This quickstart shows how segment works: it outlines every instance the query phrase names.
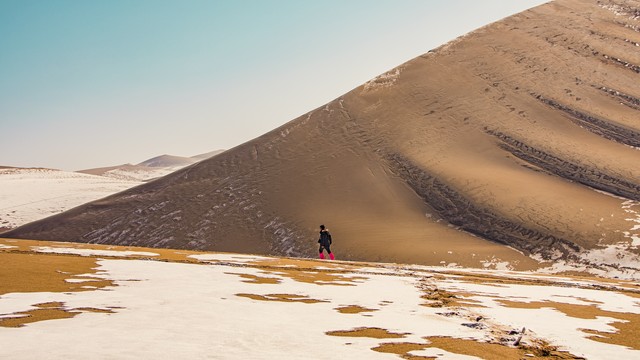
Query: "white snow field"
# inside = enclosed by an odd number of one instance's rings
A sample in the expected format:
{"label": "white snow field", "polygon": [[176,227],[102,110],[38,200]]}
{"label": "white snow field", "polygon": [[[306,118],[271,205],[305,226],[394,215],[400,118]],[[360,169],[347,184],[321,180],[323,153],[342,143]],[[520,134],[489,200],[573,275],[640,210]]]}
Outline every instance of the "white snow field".
{"label": "white snow field", "polygon": [[143,183],[138,181],[123,180],[79,173],[48,169],[5,168],[0,170],[0,227],[12,228],[56,214],[91,201],[102,198]]}
{"label": "white snow field", "polygon": [[[114,284],[92,291],[40,292],[12,292],[0,295],[0,359],[292,359],[399,359],[411,356],[432,356],[438,359],[538,358],[541,344],[549,344],[570,358],[605,359],[639,359],[638,341],[634,348],[615,337],[635,337],[640,326],[640,299],[638,283],[487,270],[464,270],[406,265],[353,263],[229,254],[186,255],[178,262],[125,257],[147,255],[145,251],[104,247],[109,253],[94,252],[96,256],[120,256],[116,259],[96,257],[96,274],[68,275],[67,282],[112,280]],[[22,317],[28,312],[56,302],[65,310],[80,312],[72,318],[32,322],[20,327],[3,327],[2,320]],[[489,342],[506,351],[521,351],[520,356],[485,354],[470,347],[433,346],[437,339],[447,342],[473,341],[485,345]],[[70,260],[87,257],[92,252],[77,252],[80,245],[53,243],[46,252],[58,252]],[[28,250],[20,241],[4,239],[0,254],[11,254],[15,249]],[[41,243],[29,246],[36,256],[50,256],[36,253],[42,250]],[[520,349],[514,345],[524,326]],[[81,309],[96,309],[110,312],[85,311]],[[614,343],[598,341],[610,337]]]}

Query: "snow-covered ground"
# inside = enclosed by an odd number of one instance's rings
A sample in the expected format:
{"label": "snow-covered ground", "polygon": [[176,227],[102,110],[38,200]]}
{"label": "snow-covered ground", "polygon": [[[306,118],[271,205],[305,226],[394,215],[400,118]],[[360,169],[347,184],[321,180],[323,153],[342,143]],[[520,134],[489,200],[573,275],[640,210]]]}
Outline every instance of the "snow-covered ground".
{"label": "snow-covered ground", "polygon": [[91,201],[96,200],[143,183],[139,181],[129,181],[72,172],[48,169],[5,168],[0,170],[0,227],[12,228],[56,214]]}
{"label": "snow-covered ground", "polygon": [[125,165],[106,168],[85,170],[81,172],[71,172],[52,169],[34,168],[0,168],[0,228],[14,228],[67,210],[85,203],[99,199],[154,179],[159,178],[214,155],[223,151],[220,150],[190,158],[169,157],[176,158],[173,163],[168,160],[163,163],[158,162],[164,157],[151,159],[144,163],[137,165]]}
{"label": "snow-covered ground", "polygon": [[109,170],[100,175],[104,177],[127,181],[136,181],[140,182],[147,181],[165,176],[186,166],[172,166],[170,167],[142,167],[120,168]]}
{"label": "snow-covered ground", "polygon": [[[622,202],[622,208],[624,212],[628,214],[625,220],[628,222],[628,228],[619,231],[629,240],[615,244],[601,244],[599,248],[581,251],[577,256],[581,262],[569,262],[562,260],[554,262],[551,266],[541,270],[542,272],[555,273],[566,271],[575,271],[604,277],[617,278],[631,280],[640,280],[640,255],[638,255],[638,249],[640,245],[640,202],[629,200]],[[532,258],[535,258],[542,262],[543,260],[533,255]]]}
{"label": "snow-covered ground", "polygon": [[[112,285],[90,291],[0,293],[0,358],[41,359],[127,359],[152,358],[229,359],[399,359],[411,356],[431,356],[441,359],[519,358],[535,358],[551,351],[593,359],[640,359],[640,344],[634,339],[640,326],[640,297],[637,283],[483,270],[466,270],[390,264],[375,264],[286,259],[234,254],[190,254],[176,251],[179,262],[125,257],[150,255],[166,259],[168,250],[129,249],[53,243],[44,250],[63,254],[70,261],[95,256],[96,273],[68,275],[68,283],[90,284],[99,280],[112,280]],[[51,306],[76,315],[69,318],[25,323],[23,327],[4,327],[3,320],[22,317]],[[33,251],[32,256],[42,256],[43,243],[31,244],[13,240],[1,240],[0,256],[18,249]],[[514,345],[522,334],[519,346]]]}

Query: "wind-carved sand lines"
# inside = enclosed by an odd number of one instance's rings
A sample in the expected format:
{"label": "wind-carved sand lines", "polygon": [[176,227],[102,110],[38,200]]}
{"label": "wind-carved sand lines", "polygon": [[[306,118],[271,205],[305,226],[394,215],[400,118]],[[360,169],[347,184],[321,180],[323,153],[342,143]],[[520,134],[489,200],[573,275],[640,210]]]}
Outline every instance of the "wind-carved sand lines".
{"label": "wind-carved sand lines", "polygon": [[617,124],[607,119],[603,119],[583,112],[563,104],[557,101],[538,94],[532,94],[536,99],[552,108],[560,111],[568,117],[571,121],[597,135],[616,142],[634,147],[640,147],[640,132],[628,127]]}
{"label": "wind-carved sand lines", "polygon": [[622,59],[604,54],[603,53],[603,58],[608,62],[608,61],[612,61],[615,65],[628,69],[636,73],[640,74],[640,66],[634,64]]}
{"label": "wind-carved sand lines", "polygon": [[593,87],[609,95],[614,98],[622,104],[626,106],[636,110],[640,110],[640,98],[624,93],[614,89],[603,86],[594,86]]}
{"label": "wind-carved sand lines", "polygon": [[574,161],[564,159],[534,147],[520,140],[498,131],[486,130],[487,133],[496,137],[501,141],[500,147],[518,158],[558,176],[569,180],[578,182],[589,187],[632,200],[640,200],[640,184],[633,183],[624,179],[607,174],[596,168],[580,164]]}
{"label": "wind-carved sand lines", "polygon": [[410,159],[398,153],[387,155],[389,166],[404,179],[413,190],[446,221],[462,230],[478,235],[498,243],[508,245],[526,253],[539,254],[545,259],[572,258],[574,254],[580,250],[579,246],[570,241],[540,230],[530,228],[521,223],[509,219],[481,205],[476,204],[464,194],[451,187],[434,175],[417,165]]}

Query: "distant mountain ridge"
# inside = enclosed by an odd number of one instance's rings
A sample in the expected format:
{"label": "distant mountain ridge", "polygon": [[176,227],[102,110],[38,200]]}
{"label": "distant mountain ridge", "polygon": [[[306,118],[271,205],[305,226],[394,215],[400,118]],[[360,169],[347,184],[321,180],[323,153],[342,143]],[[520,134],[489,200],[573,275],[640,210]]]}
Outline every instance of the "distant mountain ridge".
{"label": "distant mountain ridge", "polygon": [[210,152],[189,157],[176,156],[172,155],[161,155],[144,161],[136,165],[128,164],[106,167],[88,169],[77,172],[88,174],[108,177],[126,180],[141,181],[147,181],[164,176],[170,173],[203,160],[215,156],[225,151],[223,150],[216,150]]}
{"label": "distant mountain ridge", "polygon": [[137,164],[138,166],[157,167],[165,167],[186,166],[207,159],[224,152],[224,150],[216,150],[206,153],[197,155],[190,157],[185,157],[170,155],[163,155],[155,157]]}

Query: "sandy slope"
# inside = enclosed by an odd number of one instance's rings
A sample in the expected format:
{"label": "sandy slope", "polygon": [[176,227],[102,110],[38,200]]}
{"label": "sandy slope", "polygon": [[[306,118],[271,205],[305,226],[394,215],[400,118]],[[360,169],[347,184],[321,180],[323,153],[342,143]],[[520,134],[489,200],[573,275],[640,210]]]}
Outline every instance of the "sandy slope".
{"label": "sandy slope", "polygon": [[640,81],[640,21],[636,15],[640,2],[559,0],[499,21],[397,67],[329,103],[257,139],[151,183],[8,233],[10,237],[79,240],[88,242],[291,255],[311,254],[315,246],[315,228],[323,222],[334,232],[341,258],[482,267],[506,262],[517,270],[541,266],[535,259],[616,272],[638,271],[640,164]]}
{"label": "sandy slope", "polygon": [[235,359],[303,358],[308,359],[389,359],[412,358],[458,359],[589,358],[637,359],[640,353],[636,336],[640,326],[639,283],[500,271],[460,270],[433,267],[277,258],[249,255],[213,253],[0,239],[0,357],[17,359],[146,358]]}

